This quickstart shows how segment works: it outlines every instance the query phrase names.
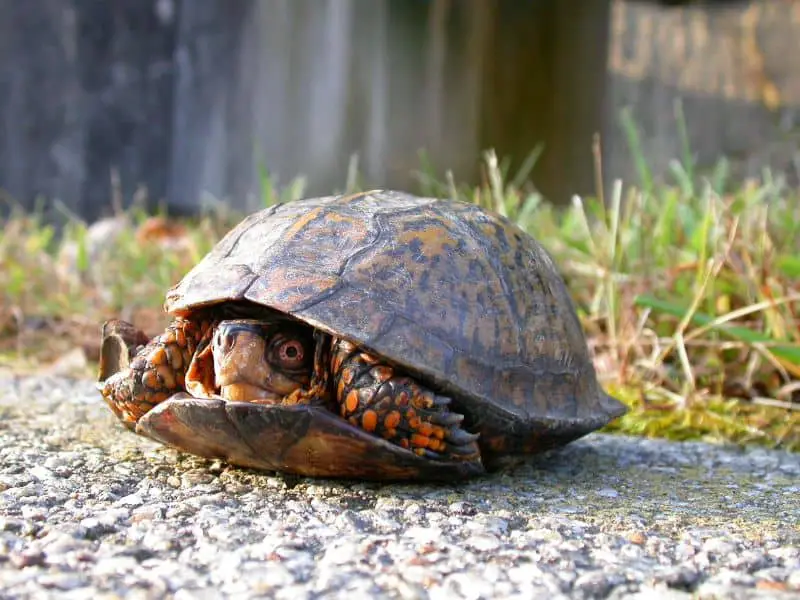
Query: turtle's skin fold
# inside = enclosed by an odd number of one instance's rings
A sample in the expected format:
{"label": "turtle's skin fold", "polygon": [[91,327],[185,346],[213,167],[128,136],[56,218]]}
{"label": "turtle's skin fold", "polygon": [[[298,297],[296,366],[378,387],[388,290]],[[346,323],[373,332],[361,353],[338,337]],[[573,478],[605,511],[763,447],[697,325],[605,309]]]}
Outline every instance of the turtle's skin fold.
{"label": "turtle's skin fold", "polygon": [[99,388],[116,415],[131,429],[183,450],[245,466],[316,476],[379,479],[441,479],[466,477],[516,462],[520,457],[564,444],[602,426],[626,411],[599,386],[583,332],[565,286],[548,254],[535,240],[503,217],[469,204],[384,191],[359,194],[300,200],[263,209],[242,221],[168,293],[165,308],[175,319],[163,334],[148,342],[131,325],[115,320],[104,327]]}

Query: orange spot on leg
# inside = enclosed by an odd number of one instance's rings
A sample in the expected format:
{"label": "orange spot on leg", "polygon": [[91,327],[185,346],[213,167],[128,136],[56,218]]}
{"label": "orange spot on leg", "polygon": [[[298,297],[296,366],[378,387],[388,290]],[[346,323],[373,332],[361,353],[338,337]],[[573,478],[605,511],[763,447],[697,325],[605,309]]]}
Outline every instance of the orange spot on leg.
{"label": "orange spot on leg", "polygon": [[156,371],[160,380],[162,381],[164,386],[168,389],[174,389],[176,386],[176,379],[173,371],[169,365],[164,364],[156,367]]}
{"label": "orange spot on leg", "polygon": [[355,373],[353,369],[347,368],[343,371],[341,379],[346,385],[350,385],[355,377]]}
{"label": "orange spot on leg", "polygon": [[160,392],[153,395],[149,398],[149,402],[152,406],[162,402],[166,400],[170,396],[165,392]]}
{"label": "orange spot on leg", "polygon": [[411,437],[411,442],[412,446],[420,448],[427,448],[429,444],[429,438],[425,436],[417,434],[413,434]]}
{"label": "orange spot on leg", "polygon": [[392,368],[387,366],[378,366],[373,368],[371,372],[374,379],[379,382],[383,383],[383,382],[387,381],[393,377],[394,373]]}
{"label": "orange spot on leg", "polygon": [[434,433],[435,426],[429,423],[421,421],[416,429],[418,433],[424,436],[429,437]]}
{"label": "orange spot on leg", "polygon": [[376,429],[378,421],[378,416],[376,412],[372,410],[368,410],[363,413],[362,419],[362,426],[364,430],[368,432],[372,432]]}
{"label": "orange spot on leg", "polygon": [[149,361],[154,365],[164,365],[167,361],[167,355],[165,349],[162,347],[158,347],[153,351],[149,357]]}
{"label": "orange spot on leg", "polygon": [[400,413],[397,411],[392,411],[386,415],[384,421],[384,425],[387,430],[393,430],[397,428],[400,423],[402,418]]}
{"label": "orange spot on leg", "polygon": [[159,382],[157,376],[156,370],[147,370],[142,376],[142,382],[144,386],[151,389],[155,389],[159,387]]}
{"label": "orange spot on leg", "polygon": [[366,353],[360,353],[359,357],[364,363],[369,364],[375,364],[379,361],[378,360],[377,358]]}
{"label": "orange spot on leg", "polygon": [[421,420],[413,411],[409,410],[406,414],[406,418],[410,428],[415,431],[419,430],[421,426],[422,422]]}
{"label": "orange spot on leg", "polygon": [[351,390],[348,394],[345,400],[345,407],[348,412],[352,413],[358,408],[359,402],[358,394],[355,390]]}
{"label": "orange spot on leg", "polygon": [[344,379],[340,379],[338,384],[337,387],[337,398],[341,398],[344,393],[345,386],[345,382]]}
{"label": "orange spot on leg", "polygon": [[442,440],[434,438],[428,438],[428,445],[427,447],[431,450],[439,452],[445,448],[445,444]]}
{"label": "orange spot on leg", "polygon": [[334,355],[332,363],[332,369],[334,373],[338,373],[341,367],[342,362],[343,358],[341,354],[338,353]]}

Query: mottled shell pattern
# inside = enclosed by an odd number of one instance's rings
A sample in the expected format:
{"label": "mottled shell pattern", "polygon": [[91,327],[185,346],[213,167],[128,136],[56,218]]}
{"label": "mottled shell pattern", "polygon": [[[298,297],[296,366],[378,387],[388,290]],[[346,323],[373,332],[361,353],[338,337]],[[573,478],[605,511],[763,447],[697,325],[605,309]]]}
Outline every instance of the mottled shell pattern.
{"label": "mottled shell pattern", "polygon": [[165,310],[176,315],[187,315],[197,308],[229,301],[246,300],[287,313],[315,327],[350,340],[404,368],[452,396],[474,426],[480,425],[484,442],[495,452],[527,452],[573,439],[603,425],[624,412],[623,406],[600,388],[580,322],[563,281],[547,252],[530,236],[504,217],[464,202],[416,197],[401,192],[375,191],[360,194],[299,200],[266,208],[244,219],[167,295]]}

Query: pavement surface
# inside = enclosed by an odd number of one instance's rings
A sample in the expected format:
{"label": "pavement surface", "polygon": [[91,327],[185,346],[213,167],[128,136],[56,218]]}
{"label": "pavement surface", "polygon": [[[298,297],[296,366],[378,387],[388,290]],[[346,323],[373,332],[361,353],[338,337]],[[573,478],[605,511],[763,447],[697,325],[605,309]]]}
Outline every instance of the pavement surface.
{"label": "pavement surface", "polygon": [[674,443],[596,434],[509,471],[454,485],[360,483],[305,479],[239,469],[177,453],[122,429],[89,382],[64,378],[0,376],[0,598],[349,598],[576,598],[701,599],[800,598],[800,455],[756,449],[748,451],[698,443]]}

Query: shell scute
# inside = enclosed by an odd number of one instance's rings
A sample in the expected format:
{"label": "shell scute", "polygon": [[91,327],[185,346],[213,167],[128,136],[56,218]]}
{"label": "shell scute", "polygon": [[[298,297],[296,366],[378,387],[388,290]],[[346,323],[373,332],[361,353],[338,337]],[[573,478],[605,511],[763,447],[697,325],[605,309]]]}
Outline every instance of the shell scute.
{"label": "shell scute", "polygon": [[282,312],[295,312],[333,292],[341,282],[338,276],[319,272],[314,272],[309,268],[301,268],[293,266],[277,266],[270,270],[270,278],[261,277],[256,279],[247,289],[243,295],[244,299],[260,304],[267,305]]}

